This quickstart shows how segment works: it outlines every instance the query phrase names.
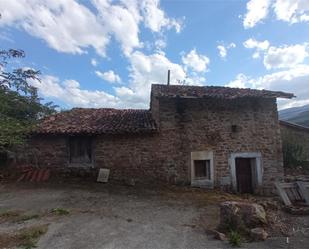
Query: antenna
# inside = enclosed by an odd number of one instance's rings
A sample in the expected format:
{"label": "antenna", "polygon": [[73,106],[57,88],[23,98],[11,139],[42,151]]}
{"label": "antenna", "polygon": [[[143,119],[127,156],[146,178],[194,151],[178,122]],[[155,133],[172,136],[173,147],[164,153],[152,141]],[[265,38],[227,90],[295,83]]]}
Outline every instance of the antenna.
{"label": "antenna", "polygon": [[168,70],[167,79],[167,85],[170,85],[170,70]]}

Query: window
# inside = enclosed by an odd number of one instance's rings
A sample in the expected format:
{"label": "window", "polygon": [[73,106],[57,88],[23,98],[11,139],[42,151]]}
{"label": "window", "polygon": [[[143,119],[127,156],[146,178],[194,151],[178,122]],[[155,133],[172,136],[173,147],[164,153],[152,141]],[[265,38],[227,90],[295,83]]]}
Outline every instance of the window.
{"label": "window", "polygon": [[92,141],[90,137],[83,137],[77,136],[79,137],[70,137],[69,142],[69,162],[72,163],[88,164],[92,163]]}
{"label": "window", "polygon": [[210,168],[210,160],[194,160],[194,177],[197,178],[201,178],[210,180],[211,179]]}

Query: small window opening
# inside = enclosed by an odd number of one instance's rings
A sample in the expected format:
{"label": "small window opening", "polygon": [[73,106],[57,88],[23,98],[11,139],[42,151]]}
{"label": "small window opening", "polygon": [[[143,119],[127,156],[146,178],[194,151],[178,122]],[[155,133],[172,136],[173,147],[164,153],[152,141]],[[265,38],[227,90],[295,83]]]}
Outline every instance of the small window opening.
{"label": "small window opening", "polygon": [[210,160],[194,160],[194,172],[195,178],[201,178],[210,180]]}
{"label": "small window opening", "polygon": [[92,163],[92,142],[90,137],[72,137],[69,139],[70,163]]}
{"label": "small window opening", "polygon": [[235,133],[238,131],[237,126],[238,125],[232,125],[231,128],[232,132]]}

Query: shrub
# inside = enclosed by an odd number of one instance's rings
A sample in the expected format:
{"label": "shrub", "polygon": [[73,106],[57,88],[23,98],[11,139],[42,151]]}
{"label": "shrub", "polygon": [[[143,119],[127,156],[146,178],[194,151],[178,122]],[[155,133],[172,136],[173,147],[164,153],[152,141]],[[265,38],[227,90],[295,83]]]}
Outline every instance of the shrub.
{"label": "shrub", "polygon": [[51,212],[57,215],[67,215],[71,212],[69,210],[62,208],[53,208]]}
{"label": "shrub", "polygon": [[228,235],[229,242],[232,246],[236,247],[240,247],[242,242],[242,238],[239,232],[233,230],[232,229]]}

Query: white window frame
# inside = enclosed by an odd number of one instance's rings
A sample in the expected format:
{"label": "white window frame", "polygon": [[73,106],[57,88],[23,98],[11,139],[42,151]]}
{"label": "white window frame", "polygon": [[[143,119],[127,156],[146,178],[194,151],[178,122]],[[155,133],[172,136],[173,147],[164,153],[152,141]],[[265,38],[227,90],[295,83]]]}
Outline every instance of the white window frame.
{"label": "white window frame", "polygon": [[[191,186],[198,187],[213,188],[214,186],[214,169],[213,156],[213,152],[211,151],[194,151],[196,152],[191,152]],[[209,160],[210,162],[210,179],[204,178],[195,178],[195,172],[194,161],[196,160]]]}

